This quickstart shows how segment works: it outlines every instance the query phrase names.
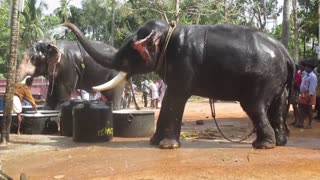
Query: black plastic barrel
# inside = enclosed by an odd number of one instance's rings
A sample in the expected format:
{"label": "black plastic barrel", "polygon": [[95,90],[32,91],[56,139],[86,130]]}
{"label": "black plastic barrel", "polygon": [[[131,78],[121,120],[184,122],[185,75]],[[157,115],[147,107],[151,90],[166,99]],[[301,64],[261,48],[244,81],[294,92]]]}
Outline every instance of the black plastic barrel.
{"label": "black plastic barrel", "polygon": [[104,142],[112,140],[113,134],[113,122],[112,107],[112,103],[86,102],[78,105],[73,108],[73,140],[77,142]]}
{"label": "black plastic barrel", "polygon": [[67,101],[62,104],[61,107],[60,124],[60,134],[63,136],[67,136],[71,137],[73,133],[72,128],[73,128],[72,121],[72,111],[73,107],[74,107],[79,104],[83,103],[83,101],[81,100],[70,100],[72,101]]}

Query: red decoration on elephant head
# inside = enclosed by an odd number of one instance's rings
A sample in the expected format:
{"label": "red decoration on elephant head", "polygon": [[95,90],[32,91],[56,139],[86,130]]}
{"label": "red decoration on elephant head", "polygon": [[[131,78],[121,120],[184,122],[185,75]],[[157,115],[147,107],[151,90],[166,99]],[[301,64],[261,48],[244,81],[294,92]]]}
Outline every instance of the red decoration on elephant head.
{"label": "red decoration on elephant head", "polygon": [[152,47],[158,44],[156,43],[155,45],[156,38],[157,40],[159,36],[157,34],[153,29],[152,32],[146,37],[145,38],[135,42],[133,48],[133,49],[137,50],[147,65],[151,63],[151,56],[149,50],[150,48],[151,50],[151,52],[154,48]]}

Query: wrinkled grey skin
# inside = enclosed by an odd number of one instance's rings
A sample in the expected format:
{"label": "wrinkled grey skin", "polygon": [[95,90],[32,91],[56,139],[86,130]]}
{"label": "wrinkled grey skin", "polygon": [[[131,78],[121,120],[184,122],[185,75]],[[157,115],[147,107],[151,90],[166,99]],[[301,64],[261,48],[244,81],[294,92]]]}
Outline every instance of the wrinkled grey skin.
{"label": "wrinkled grey skin", "polygon": [[[191,94],[220,100],[234,100],[239,101],[241,106],[253,122],[257,137],[251,145],[255,148],[272,148],[276,145],[285,145],[287,141],[287,126],[285,121],[288,108],[286,88],[291,92],[294,73],[294,66],[286,49],[281,43],[269,36],[252,28],[234,25],[178,25],[172,35],[165,53],[166,61],[157,72],[167,84],[167,88],[161,108],[155,134],[150,140],[151,144],[158,145],[162,148],[178,148],[180,144],[179,140],[181,128],[181,123],[185,105]],[[129,76],[133,74],[150,72],[155,70],[160,55],[163,50],[165,40],[169,30],[170,25],[161,20],[151,20],[142,25],[138,30],[126,39],[117,53],[112,55],[102,51],[97,51],[92,45],[74,25],[68,23],[64,25],[74,31],[86,51],[99,63],[107,67],[127,72]]]}
{"label": "wrinkled grey skin", "polygon": [[[75,41],[59,41],[54,45],[51,43],[38,41],[38,42],[33,43],[32,47],[25,53],[18,67],[17,74],[17,79],[18,81],[22,80],[25,76],[30,75],[34,77],[39,76],[44,76],[49,79],[49,84],[46,102],[50,109],[57,109],[61,103],[70,99],[71,94],[74,89],[82,89],[88,92],[92,92],[92,86],[95,86],[105,82],[117,75],[118,71],[104,67],[95,62],[84,50],[80,50],[81,46]],[[104,95],[111,101],[113,101],[113,109],[120,109],[120,102],[124,87],[124,84],[112,90],[100,92]],[[98,50],[104,51],[112,54],[118,52],[115,48],[106,44],[98,42],[92,42],[93,46]],[[60,62],[57,62],[57,55],[61,52],[61,57]],[[85,67],[83,68],[81,64],[82,60]]]}

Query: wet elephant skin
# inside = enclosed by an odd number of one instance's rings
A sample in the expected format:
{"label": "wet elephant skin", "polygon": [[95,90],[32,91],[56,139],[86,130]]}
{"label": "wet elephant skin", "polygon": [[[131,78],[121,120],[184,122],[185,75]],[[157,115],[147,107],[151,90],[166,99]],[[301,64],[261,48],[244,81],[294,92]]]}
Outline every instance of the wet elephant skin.
{"label": "wet elephant skin", "polygon": [[[179,139],[182,118],[186,102],[191,95],[196,95],[221,100],[235,100],[240,102],[241,106],[253,122],[257,137],[252,144],[254,148],[272,148],[276,145],[285,145],[287,141],[286,115],[288,110],[287,98],[291,91],[294,68],[292,61],[286,49],[280,42],[265,34],[249,27],[234,25],[177,25],[172,34],[166,48],[164,47],[166,37],[172,26],[161,20],[149,20],[134,33],[127,38],[115,56],[108,55],[104,52],[94,49],[89,41],[85,39],[83,35],[76,26],[69,23],[64,25],[73,30],[84,48],[98,63],[104,66],[127,72],[129,75],[156,71],[168,86],[163,102],[157,124],[156,132],[150,140],[151,144],[160,145],[160,148],[176,148],[180,146]],[[157,72],[156,69],[160,54],[164,51],[165,60]]]}
{"label": "wet elephant skin", "polygon": [[[49,80],[49,84],[47,96],[47,105],[52,109],[58,108],[61,103],[70,99],[71,94],[74,89],[82,89],[88,92],[92,92],[92,86],[98,85],[111,79],[117,75],[118,71],[108,68],[106,68],[97,63],[90,57],[77,41],[57,41],[56,43],[39,41],[32,44],[32,45],[24,55],[18,68],[18,80],[28,75],[37,76],[46,76]],[[112,100],[114,109],[120,109],[120,102],[124,86],[123,84],[114,89],[102,92],[111,102]],[[97,49],[112,54],[116,53],[118,51],[113,47],[100,42],[92,42],[92,45]],[[60,59],[58,55],[58,54],[60,54]]]}

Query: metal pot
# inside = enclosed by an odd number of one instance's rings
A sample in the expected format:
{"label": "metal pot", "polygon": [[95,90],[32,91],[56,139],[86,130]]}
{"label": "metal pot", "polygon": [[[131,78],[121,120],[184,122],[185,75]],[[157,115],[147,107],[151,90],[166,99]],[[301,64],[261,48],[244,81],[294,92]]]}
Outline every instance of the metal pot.
{"label": "metal pot", "polygon": [[[58,110],[38,110],[39,113],[44,114],[58,114],[61,112]],[[37,112],[33,111],[27,111],[24,113],[29,114],[33,114]]]}
{"label": "metal pot", "polygon": [[[28,111],[32,111],[33,109],[34,108],[30,105],[26,106],[22,106],[22,113],[26,113]],[[37,105],[36,108],[37,106],[37,110],[41,110],[44,109],[44,105]]]}
{"label": "metal pot", "polygon": [[149,137],[153,135],[155,128],[155,120],[154,113],[153,111],[149,111],[127,110],[119,110],[117,111],[113,111],[114,127],[114,136],[121,137]]}

